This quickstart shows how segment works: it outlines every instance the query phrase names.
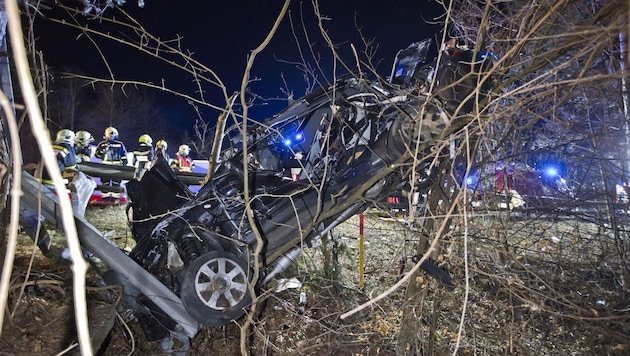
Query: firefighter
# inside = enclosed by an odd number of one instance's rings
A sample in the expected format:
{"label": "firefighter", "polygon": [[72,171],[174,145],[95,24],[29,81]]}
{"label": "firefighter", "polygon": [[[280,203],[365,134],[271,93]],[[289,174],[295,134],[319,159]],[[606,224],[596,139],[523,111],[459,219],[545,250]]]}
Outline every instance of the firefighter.
{"label": "firefighter", "polygon": [[147,134],[144,134],[139,137],[138,143],[139,142],[138,146],[133,152],[133,157],[132,162],[135,169],[133,177],[135,179],[140,180],[144,174],[150,167],[151,163],[154,158],[154,150],[152,144],[153,142],[151,136]]}
{"label": "firefighter", "polygon": [[[127,164],[127,151],[124,143],[118,140],[118,130],[112,126],[105,129],[103,138],[104,140],[99,143],[96,149],[95,156],[100,159],[103,164],[126,166]],[[120,180],[111,180],[102,182],[111,187],[111,191],[102,192],[102,198],[120,199]]]}
{"label": "firefighter", "polygon": [[179,146],[178,151],[175,156],[171,164],[171,168],[177,172],[191,172],[194,167],[194,161],[189,157],[190,151],[190,147],[184,144]]}
{"label": "firefighter", "polygon": [[[63,178],[71,196],[72,206],[75,214],[83,216],[90,197],[96,185],[94,181],[83,173],[79,171],[77,164],[77,159],[75,150],[76,138],[75,133],[68,129],[63,129],[57,132],[56,139],[52,146],[53,149],[56,154],[57,162]],[[46,185],[54,191],[53,182],[47,169],[41,163],[38,168],[41,175],[41,182]],[[36,172],[36,176],[40,176],[40,174]]]}
{"label": "firefighter", "polygon": [[[75,148],[75,133],[68,129],[62,129],[57,132],[55,140],[52,145],[56,158],[56,162],[68,188],[71,179],[76,177],[77,170]],[[57,249],[52,246],[50,237],[44,225],[44,218],[37,209],[21,206],[19,216],[21,228],[37,243],[37,245],[47,258],[58,254]],[[35,177],[52,191],[56,191],[51,175],[41,161],[34,172]],[[77,206],[75,198],[71,196],[71,201],[74,212]],[[53,255],[51,251],[56,251]]]}
{"label": "firefighter", "polygon": [[118,165],[127,165],[127,151],[125,146],[122,142],[118,140],[118,130],[113,127],[109,127],[105,130],[103,138],[104,140],[99,143],[96,149],[95,156],[100,159],[101,159],[103,164]]}
{"label": "firefighter", "polygon": [[94,140],[93,136],[87,131],[80,130],[76,133],[75,140],[75,146],[77,163],[89,162],[94,155],[96,147],[91,144]]}
{"label": "firefighter", "polygon": [[157,159],[160,158],[165,160],[167,164],[169,164],[170,166],[171,161],[170,157],[167,152],[168,146],[167,142],[165,140],[161,139],[156,142],[155,149],[155,157],[153,158]]}
{"label": "firefighter", "polygon": [[[68,129],[62,129],[57,132],[56,139],[52,146],[53,149],[56,155],[58,166],[63,178],[67,180],[67,183],[71,183],[75,176],[78,170],[77,165],[77,161],[75,147],[75,133]],[[41,182],[45,184],[52,185],[54,184],[47,169],[41,165]]]}

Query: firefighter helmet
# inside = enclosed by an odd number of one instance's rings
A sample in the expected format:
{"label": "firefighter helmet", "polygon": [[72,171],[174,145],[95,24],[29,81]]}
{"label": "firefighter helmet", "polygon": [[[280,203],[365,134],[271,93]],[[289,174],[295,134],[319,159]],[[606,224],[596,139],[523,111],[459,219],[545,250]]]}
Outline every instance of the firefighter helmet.
{"label": "firefighter helmet", "polygon": [[156,149],[160,149],[161,148],[165,151],[167,150],[168,146],[167,142],[164,140],[158,140],[156,143]]}
{"label": "firefighter helmet", "polygon": [[81,130],[76,133],[75,142],[79,147],[83,147],[94,141],[94,139],[92,135],[87,131]]}
{"label": "firefighter helmet", "polygon": [[190,147],[188,145],[184,144],[182,145],[180,145],[178,149],[178,153],[181,155],[185,155],[185,156],[189,155],[190,151]]}
{"label": "firefighter helmet", "polygon": [[152,145],[153,140],[152,140],[151,136],[147,134],[144,134],[139,137],[139,143],[145,144],[148,145]]}
{"label": "firefighter helmet", "polygon": [[57,132],[56,138],[56,142],[64,142],[70,144],[74,144],[75,137],[75,133],[71,130],[67,129],[62,129]]}
{"label": "firefighter helmet", "polygon": [[112,127],[109,127],[105,129],[104,136],[103,138],[109,141],[113,141],[117,139],[118,137],[118,131],[116,128]]}

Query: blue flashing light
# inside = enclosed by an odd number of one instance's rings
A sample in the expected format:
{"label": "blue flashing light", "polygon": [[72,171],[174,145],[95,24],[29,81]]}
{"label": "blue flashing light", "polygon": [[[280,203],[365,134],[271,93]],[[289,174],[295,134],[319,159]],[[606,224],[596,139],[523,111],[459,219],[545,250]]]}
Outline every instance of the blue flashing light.
{"label": "blue flashing light", "polygon": [[547,167],[544,172],[549,177],[557,177],[558,175],[558,169],[555,167]]}
{"label": "blue flashing light", "polygon": [[498,61],[498,57],[497,56],[492,53],[494,52],[488,51],[483,50],[479,52],[478,52],[476,56],[477,56],[477,60],[479,61],[487,59],[491,59],[494,61]]}
{"label": "blue flashing light", "polygon": [[293,135],[289,137],[284,140],[284,145],[287,147],[291,147],[304,141],[304,135],[302,132],[298,131],[293,134]]}
{"label": "blue flashing light", "polygon": [[468,176],[466,179],[466,185],[469,187],[473,185],[474,185],[474,179],[472,177]]}

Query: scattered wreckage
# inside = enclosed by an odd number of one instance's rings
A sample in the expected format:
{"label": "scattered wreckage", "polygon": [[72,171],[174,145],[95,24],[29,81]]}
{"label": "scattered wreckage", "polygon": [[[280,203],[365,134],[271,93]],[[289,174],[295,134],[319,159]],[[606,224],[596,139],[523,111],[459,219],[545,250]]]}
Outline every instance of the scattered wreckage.
{"label": "scattered wreckage", "polygon": [[[130,203],[132,232],[137,244],[129,256],[180,297],[186,310],[198,323],[214,327],[222,326],[244,315],[252,300],[251,296],[273,277],[293,264],[304,245],[310,245],[343,221],[367,208],[405,183],[404,171],[416,157],[412,152],[428,155],[435,139],[445,137],[454,126],[453,118],[471,111],[474,103],[468,96],[478,87],[485,91],[490,87],[479,75],[489,62],[484,55],[473,56],[473,51],[457,49],[444,54],[439,65],[427,59],[432,40],[425,40],[411,45],[397,56],[389,82],[351,77],[300,99],[281,113],[261,123],[250,123],[247,136],[227,134],[222,146],[224,156],[210,180],[194,195],[177,178],[164,161],[158,161],[141,181],[131,181],[126,185]],[[416,168],[424,172],[429,162]],[[430,93],[433,76],[436,84]]]}
{"label": "scattered wreckage", "polygon": [[[399,51],[388,82],[357,77],[340,80],[297,101],[279,114],[263,122],[251,122],[244,138],[239,131],[225,133],[221,148],[222,158],[198,192],[191,192],[186,182],[173,172],[164,160],[158,160],[140,181],[131,179],[127,184],[129,222],[136,245],[128,256],[118,249],[80,215],[74,214],[82,245],[112,269],[103,274],[104,283],[125,285],[125,295],[121,304],[137,318],[149,341],[163,340],[169,337],[194,337],[200,325],[218,327],[244,316],[254,295],[269,281],[294,263],[304,246],[310,246],[340,223],[387,197],[390,192],[405,186],[410,166],[422,175],[428,171],[432,146],[458,128],[458,119],[472,111],[475,101],[490,89],[490,78],[485,71],[492,60],[487,54],[454,47],[442,53],[440,61],[430,60],[431,39],[426,39]],[[23,204],[32,210],[42,202],[42,216],[55,221],[59,213],[52,190],[40,201],[42,191],[32,177],[25,174],[23,188],[26,192]],[[440,269],[428,262],[422,267],[439,274]],[[449,282],[442,274],[438,279]]]}

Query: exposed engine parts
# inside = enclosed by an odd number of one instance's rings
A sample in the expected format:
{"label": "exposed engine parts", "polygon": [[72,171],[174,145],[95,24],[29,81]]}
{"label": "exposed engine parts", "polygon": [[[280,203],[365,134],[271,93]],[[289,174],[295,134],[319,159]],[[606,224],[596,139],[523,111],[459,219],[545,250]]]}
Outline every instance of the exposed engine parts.
{"label": "exposed engine parts", "polygon": [[[132,231],[137,244],[129,256],[181,297],[186,309],[199,323],[219,327],[242,316],[251,302],[251,293],[295,262],[301,249],[353,215],[363,211],[374,201],[386,197],[389,191],[401,187],[407,178],[398,168],[420,162],[416,171],[425,174],[430,162],[423,163],[437,141],[448,136],[459,116],[473,110],[472,91],[487,92],[488,85],[480,84],[481,70],[488,60],[473,58],[473,51],[461,51],[444,56],[441,63],[427,60],[430,39],[413,44],[398,54],[389,82],[354,78],[339,81],[299,100],[278,115],[258,124],[251,124],[246,138],[238,132],[228,132],[222,149],[226,152],[211,179],[194,195],[182,184],[165,162],[160,160],[138,181],[130,181],[127,188],[133,210]],[[252,279],[256,268],[259,276],[257,280]]]}

